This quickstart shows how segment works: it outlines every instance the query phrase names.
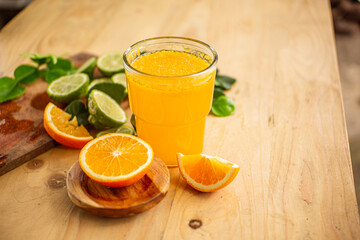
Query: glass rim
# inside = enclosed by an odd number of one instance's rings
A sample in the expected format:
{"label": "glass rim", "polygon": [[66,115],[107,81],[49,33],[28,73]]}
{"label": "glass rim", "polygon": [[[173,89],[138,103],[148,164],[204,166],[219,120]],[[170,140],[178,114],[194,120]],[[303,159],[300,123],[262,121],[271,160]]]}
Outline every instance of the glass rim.
{"label": "glass rim", "polygon": [[[185,37],[171,36],[161,36],[163,37],[158,37],[148,38],[137,42],[133,44],[128,48],[125,51],[123,55],[123,61],[126,69],[127,66],[131,71],[132,71],[138,74],[145,75],[150,77],[165,78],[171,79],[172,78],[182,78],[195,77],[204,73],[208,71],[215,66],[218,60],[218,55],[214,48],[212,47],[208,44],[202,41],[190,38]],[[210,50],[214,57],[212,61],[208,67],[198,72],[192,73],[192,74],[176,76],[163,76],[155,75],[143,72],[138,70],[131,66],[127,59],[127,54],[138,44],[153,40],[159,40],[162,39],[173,39],[186,40],[198,43],[206,47]]]}

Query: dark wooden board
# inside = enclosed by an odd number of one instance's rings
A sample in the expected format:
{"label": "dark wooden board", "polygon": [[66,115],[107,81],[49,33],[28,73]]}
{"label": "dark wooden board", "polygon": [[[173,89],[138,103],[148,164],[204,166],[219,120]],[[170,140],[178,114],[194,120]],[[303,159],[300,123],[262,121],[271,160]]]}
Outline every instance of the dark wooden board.
{"label": "dark wooden board", "polygon": [[86,211],[99,216],[112,217],[121,217],[134,215],[152,208],[164,198],[168,191],[170,183],[170,176],[169,171],[165,164],[162,160],[155,158],[153,164],[143,178],[131,185],[126,187],[112,188],[103,186],[90,179],[82,170],[78,162],[75,163],[71,168],[68,173],[66,182],[68,194],[74,204]]}
{"label": "dark wooden board", "polygon": [[[55,141],[50,138],[43,126],[43,111],[45,107],[51,100],[46,93],[46,89],[48,85],[44,80],[40,79],[34,83],[26,86],[26,92],[20,98],[0,104],[0,176],[50,149],[57,145]],[[79,53],[68,58],[73,62],[74,66],[78,67],[91,57],[96,56],[88,53]],[[94,75],[97,77],[102,77],[96,68]],[[62,106],[60,104],[53,102],[59,106]]]}

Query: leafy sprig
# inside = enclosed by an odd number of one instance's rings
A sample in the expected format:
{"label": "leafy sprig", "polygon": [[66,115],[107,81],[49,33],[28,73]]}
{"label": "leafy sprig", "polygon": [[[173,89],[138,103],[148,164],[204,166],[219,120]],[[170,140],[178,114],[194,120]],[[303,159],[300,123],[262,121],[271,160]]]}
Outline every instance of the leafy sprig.
{"label": "leafy sprig", "polygon": [[213,100],[212,104],[211,111],[214,115],[224,117],[224,116],[228,116],[234,113],[235,109],[235,106],[233,100],[224,93],[224,90],[229,90],[233,87],[232,86],[236,81],[237,80],[233,78],[228,76],[223,75],[219,75],[218,69],[216,72],[215,83],[214,91],[213,96]]}
{"label": "leafy sprig", "polygon": [[[32,65],[24,64],[17,67],[14,72],[12,77],[5,76],[0,78],[0,103],[14,99],[20,97],[25,91],[25,87],[24,85],[33,83],[40,78],[43,78],[49,83],[58,78],[65,75],[70,74],[76,71],[71,61],[51,54],[40,54],[36,53],[32,54],[25,53],[21,55],[30,58],[37,66]],[[42,66],[46,65],[45,68]]]}

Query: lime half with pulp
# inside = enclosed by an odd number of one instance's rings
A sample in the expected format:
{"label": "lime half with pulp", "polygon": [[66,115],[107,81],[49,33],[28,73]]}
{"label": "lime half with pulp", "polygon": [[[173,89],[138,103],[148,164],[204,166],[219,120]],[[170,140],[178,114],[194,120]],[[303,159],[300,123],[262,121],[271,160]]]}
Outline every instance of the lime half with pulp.
{"label": "lime half with pulp", "polygon": [[109,130],[102,131],[97,134],[96,133],[96,137],[99,137],[106,134],[111,133],[124,133],[134,135],[135,133],[134,129],[130,126],[123,125],[123,126],[115,128],[107,129]]}
{"label": "lime half with pulp", "polygon": [[109,96],[114,99],[117,103],[121,104],[121,103],[126,96],[127,95],[125,87],[121,84],[117,83],[104,81],[105,82],[99,82],[88,87],[88,90],[89,94],[92,90],[96,89],[101,91]]}
{"label": "lime half with pulp", "polygon": [[93,124],[96,128],[107,127],[118,127],[122,125],[126,122],[127,118],[125,113],[118,103],[112,98],[106,94],[101,91],[95,89],[90,92],[88,99],[88,110],[90,114],[89,118],[89,122]]}
{"label": "lime half with pulp", "polygon": [[88,88],[89,82],[89,78],[87,74],[82,73],[73,74],[61,77],[49,84],[48,89],[47,87],[47,92],[50,97],[56,101],[63,103],[68,103],[76,99],[82,98],[86,96]]}
{"label": "lime half with pulp", "polygon": [[93,76],[93,72],[96,66],[96,57],[93,57],[89,59],[82,65],[77,69],[76,73],[84,73],[88,75],[91,79]]}
{"label": "lime half with pulp", "polygon": [[126,91],[127,94],[127,88],[126,77],[125,73],[118,73],[114,75],[111,78],[113,82],[121,84],[125,87]]}
{"label": "lime half with pulp", "polygon": [[102,74],[106,77],[110,77],[116,73],[123,72],[124,72],[123,58],[122,55],[124,54],[117,52],[111,52],[106,54],[105,54],[98,58],[97,62],[97,66]]}
{"label": "lime half with pulp", "polygon": [[111,82],[113,81],[109,78],[98,78],[100,79],[95,79],[90,83],[88,87],[88,92],[90,92],[89,90],[90,90],[96,85],[100,83],[107,82]]}

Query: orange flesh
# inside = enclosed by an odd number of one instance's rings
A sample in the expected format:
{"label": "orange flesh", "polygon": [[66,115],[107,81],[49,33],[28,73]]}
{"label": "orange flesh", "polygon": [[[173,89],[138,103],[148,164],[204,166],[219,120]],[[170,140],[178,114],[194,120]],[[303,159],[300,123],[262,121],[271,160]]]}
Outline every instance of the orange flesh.
{"label": "orange flesh", "polygon": [[58,130],[64,133],[77,137],[89,137],[90,135],[86,129],[83,125],[79,126],[78,126],[76,121],[69,121],[71,117],[71,115],[63,111],[57,107],[53,107],[50,112],[52,122],[56,127]]}
{"label": "orange flesh", "polygon": [[192,179],[198,183],[205,185],[209,185],[216,184],[217,182],[222,180],[231,169],[231,166],[221,164],[216,161],[210,161],[212,160],[200,155],[182,156],[182,163],[185,171]]}
{"label": "orange flesh", "polygon": [[[107,138],[101,141],[96,142],[95,144],[88,148],[85,156],[86,160],[86,163],[92,171],[100,175],[109,176],[114,176],[125,175],[131,173],[136,170],[141,166],[145,164],[148,158],[147,151],[146,147],[134,139],[125,138],[121,136]],[[101,159],[101,162],[96,160]]]}
{"label": "orange flesh", "polygon": [[197,154],[202,152],[206,117],[210,110],[212,99],[215,71],[210,72],[196,76],[182,77],[184,78],[164,78],[164,76],[185,76],[191,74],[196,73],[209,67],[209,63],[205,60],[192,54],[176,51],[160,51],[140,56],[133,61],[132,66],[139,71],[157,76],[150,77],[145,75],[132,75],[132,73],[126,72],[130,103],[131,108],[136,117],[137,134],[141,138],[148,142],[152,147],[156,156],[160,158],[169,166],[177,166],[176,153],[181,152],[185,154]]}

